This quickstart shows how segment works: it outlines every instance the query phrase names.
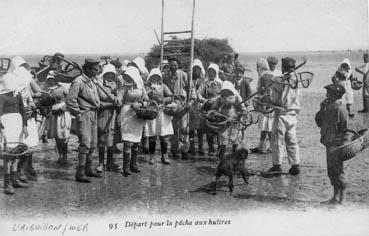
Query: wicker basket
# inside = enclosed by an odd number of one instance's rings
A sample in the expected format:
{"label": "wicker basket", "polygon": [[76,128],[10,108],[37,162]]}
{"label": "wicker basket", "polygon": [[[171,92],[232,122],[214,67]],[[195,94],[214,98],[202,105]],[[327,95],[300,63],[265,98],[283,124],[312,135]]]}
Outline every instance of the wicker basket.
{"label": "wicker basket", "polygon": [[149,105],[147,107],[143,108],[135,108],[136,116],[141,119],[148,120],[154,120],[158,115],[159,108],[157,103],[154,101],[150,101]]}
{"label": "wicker basket", "polygon": [[[19,142],[8,142],[4,144],[4,148],[2,150],[0,147],[0,158],[5,160],[9,160],[18,159],[24,155],[28,152],[28,147],[26,144]],[[8,146],[9,144],[13,145],[17,145],[15,147],[11,148]]]}
{"label": "wicker basket", "polygon": [[363,86],[363,82],[355,80],[353,80],[352,82],[351,80],[351,85],[352,89],[357,90],[361,89]]}
{"label": "wicker basket", "polygon": [[186,108],[183,100],[180,96],[176,95],[173,96],[175,102],[177,103],[177,106],[173,107],[165,107],[164,109],[164,113],[170,116],[172,116],[176,118],[180,118],[182,117],[188,112],[189,108]]}
{"label": "wicker basket", "polygon": [[227,129],[230,125],[228,121],[228,117],[218,112],[213,110],[208,113],[207,114],[205,118],[207,128],[209,128],[211,132],[217,133],[221,132]]}
{"label": "wicker basket", "polygon": [[369,132],[362,132],[362,135],[354,131],[350,130],[347,131],[355,134],[355,138],[351,141],[342,145],[335,147],[330,150],[331,154],[334,155],[338,156],[342,161],[345,161],[351,159],[357,155],[360,152],[369,146]]}

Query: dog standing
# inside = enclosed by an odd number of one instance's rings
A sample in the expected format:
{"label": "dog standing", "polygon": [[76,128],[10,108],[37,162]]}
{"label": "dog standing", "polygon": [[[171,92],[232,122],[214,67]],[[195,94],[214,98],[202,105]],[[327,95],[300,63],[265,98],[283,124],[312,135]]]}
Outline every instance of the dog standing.
{"label": "dog standing", "polygon": [[238,171],[242,176],[242,177],[247,185],[248,183],[248,174],[246,169],[245,168],[245,160],[247,159],[248,155],[248,150],[244,148],[240,148],[242,149],[238,149],[235,153],[228,154],[223,158],[221,159],[219,164],[218,165],[216,173],[216,179],[213,188],[213,193],[215,196],[216,192],[216,186],[219,179],[222,175],[228,176],[229,180],[229,189],[232,194],[233,190],[233,178],[234,174]]}

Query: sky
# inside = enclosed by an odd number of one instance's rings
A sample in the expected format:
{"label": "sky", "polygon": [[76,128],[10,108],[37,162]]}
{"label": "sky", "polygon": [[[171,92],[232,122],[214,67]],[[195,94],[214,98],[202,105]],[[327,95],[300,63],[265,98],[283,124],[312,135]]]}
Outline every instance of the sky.
{"label": "sky", "polygon": [[[0,49],[0,54],[49,54],[57,51],[65,53],[147,53],[153,45],[158,43],[154,33],[154,28],[160,36],[161,24],[161,0],[1,0],[0,13],[1,26]],[[227,38],[234,49],[239,52],[307,51],[326,50],[364,49],[369,47],[368,10],[367,0],[212,0],[196,0],[194,33],[196,38]],[[191,26],[192,0],[165,0],[164,18],[165,18],[164,30],[169,31],[188,30]]]}

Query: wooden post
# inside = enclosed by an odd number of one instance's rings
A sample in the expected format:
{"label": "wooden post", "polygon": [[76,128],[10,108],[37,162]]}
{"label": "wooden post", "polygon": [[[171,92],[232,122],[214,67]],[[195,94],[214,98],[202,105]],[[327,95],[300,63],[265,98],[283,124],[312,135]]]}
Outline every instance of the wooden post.
{"label": "wooden post", "polygon": [[[191,84],[192,86],[193,77],[192,79],[193,69],[194,51],[194,24],[195,6],[195,0],[193,0],[192,18],[191,27],[191,46],[190,61],[189,76],[189,80],[190,86]],[[189,102],[189,100],[191,96],[191,90],[192,92],[191,85],[190,87],[189,85],[190,89],[188,93],[188,97],[187,99]]]}
{"label": "wooden post", "polygon": [[161,40],[160,44],[161,48],[160,59],[159,66],[160,64],[160,69],[162,72],[162,65],[164,50],[164,0],[162,0],[162,7],[161,24]]}

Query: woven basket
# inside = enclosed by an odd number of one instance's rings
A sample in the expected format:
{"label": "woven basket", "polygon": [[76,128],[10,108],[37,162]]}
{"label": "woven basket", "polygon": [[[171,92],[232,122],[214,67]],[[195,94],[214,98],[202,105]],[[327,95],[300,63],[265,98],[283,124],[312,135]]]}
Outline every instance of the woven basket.
{"label": "woven basket", "polygon": [[351,80],[351,85],[352,89],[357,90],[361,89],[363,86],[363,82],[359,81],[354,81],[356,80],[352,81]]}
{"label": "woven basket", "polygon": [[262,96],[252,100],[253,107],[255,111],[265,114],[269,114],[273,112],[274,110],[275,109],[268,104],[268,103],[262,101],[266,100],[266,97]]}
{"label": "woven basket", "polygon": [[228,121],[227,120],[227,116],[223,115],[216,111],[211,111],[206,115],[205,119],[207,128],[209,128],[212,132],[217,133],[221,132],[227,129],[230,125]]}
{"label": "woven basket", "polygon": [[355,138],[354,140],[344,144],[337,147],[335,147],[330,150],[331,154],[334,155],[338,156],[342,161],[345,161],[353,158],[354,157],[360,152],[369,146],[369,132],[363,132],[362,135],[354,131],[350,130],[347,131],[355,134]]}
{"label": "woven basket", "polygon": [[154,120],[158,115],[159,107],[158,109],[158,104],[154,101],[150,101],[149,105],[147,107],[143,108],[135,108],[136,116],[141,119],[148,120]]}
{"label": "woven basket", "polygon": [[180,118],[184,116],[188,111],[190,109],[186,108],[185,109],[185,104],[183,100],[180,96],[176,95],[174,95],[173,98],[174,100],[177,104],[177,106],[173,107],[165,107],[164,109],[164,113],[170,116],[172,116],[176,118]]}
{"label": "woven basket", "polygon": [[[5,159],[9,160],[18,159],[22,156],[26,154],[28,150],[28,146],[26,144],[19,142],[6,142],[3,149],[0,148],[0,158],[5,160]],[[12,148],[8,147],[9,144],[13,144],[16,145],[16,146]]]}

